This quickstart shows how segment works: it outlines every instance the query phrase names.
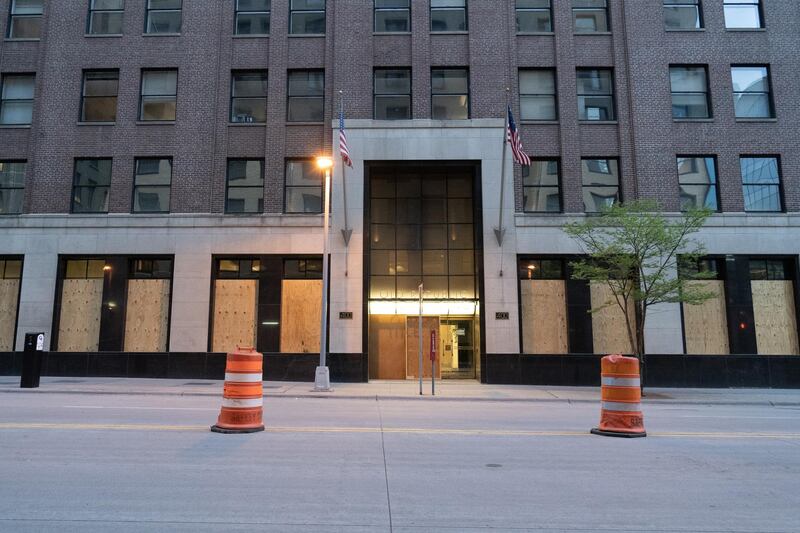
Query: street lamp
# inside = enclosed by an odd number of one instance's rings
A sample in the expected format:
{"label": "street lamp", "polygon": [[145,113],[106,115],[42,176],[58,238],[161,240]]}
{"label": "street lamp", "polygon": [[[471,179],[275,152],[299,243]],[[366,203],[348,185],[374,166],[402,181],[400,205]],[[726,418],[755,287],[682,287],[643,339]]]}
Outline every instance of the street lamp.
{"label": "street lamp", "polygon": [[331,391],[329,370],[326,364],[327,346],[327,329],[329,272],[328,259],[331,180],[331,170],[334,161],[329,157],[321,156],[316,158],[317,167],[325,172],[323,219],[323,256],[322,275],[323,279],[321,321],[320,352],[320,361],[315,373],[315,379],[314,392],[320,392]]}

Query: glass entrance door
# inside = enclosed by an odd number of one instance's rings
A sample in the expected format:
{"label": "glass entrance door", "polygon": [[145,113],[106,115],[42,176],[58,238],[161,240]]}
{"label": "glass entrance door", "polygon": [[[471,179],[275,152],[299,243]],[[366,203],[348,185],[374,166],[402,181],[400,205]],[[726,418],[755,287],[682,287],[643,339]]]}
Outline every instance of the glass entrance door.
{"label": "glass entrance door", "polygon": [[459,318],[443,317],[440,322],[441,353],[440,362],[443,379],[474,379],[476,375],[476,362],[474,326],[474,317]]}

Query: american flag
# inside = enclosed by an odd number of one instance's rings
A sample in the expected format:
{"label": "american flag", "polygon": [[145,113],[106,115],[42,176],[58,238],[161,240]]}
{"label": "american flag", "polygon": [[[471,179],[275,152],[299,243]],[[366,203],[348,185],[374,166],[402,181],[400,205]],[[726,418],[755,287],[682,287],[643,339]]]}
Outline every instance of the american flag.
{"label": "american flag", "polygon": [[347,143],[347,138],[344,123],[344,115],[342,110],[339,116],[339,148],[343,163],[349,167],[352,167],[352,160],[351,160]]}
{"label": "american flag", "polygon": [[525,152],[522,145],[518,130],[516,126],[510,105],[508,107],[508,120],[507,141],[511,146],[514,162],[524,166],[531,166],[531,159]]}

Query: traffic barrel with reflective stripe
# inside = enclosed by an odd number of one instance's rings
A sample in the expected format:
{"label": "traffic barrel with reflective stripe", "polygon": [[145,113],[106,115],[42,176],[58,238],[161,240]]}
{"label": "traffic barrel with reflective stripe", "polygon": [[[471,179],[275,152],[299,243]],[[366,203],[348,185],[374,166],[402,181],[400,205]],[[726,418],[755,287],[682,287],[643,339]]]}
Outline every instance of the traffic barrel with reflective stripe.
{"label": "traffic barrel with reflective stripe", "polygon": [[641,407],[641,396],[639,362],[637,358],[618,355],[612,355],[601,358],[601,418],[599,427],[591,430],[593,434],[608,436],[625,437],[645,437],[646,433],[644,428]]}
{"label": "traffic barrel with reflective stripe", "polygon": [[265,430],[263,419],[263,355],[251,347],[243,348],[238,347],[235,351],[227,355],[222,407],[217,424],[211,427],[211,431],[221,433],[251,433]]}

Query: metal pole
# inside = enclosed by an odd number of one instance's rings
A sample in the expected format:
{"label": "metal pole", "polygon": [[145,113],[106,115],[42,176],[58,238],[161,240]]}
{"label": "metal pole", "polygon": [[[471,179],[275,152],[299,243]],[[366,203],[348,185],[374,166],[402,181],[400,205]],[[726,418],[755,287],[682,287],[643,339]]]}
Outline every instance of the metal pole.
{"label": "metal pole", "polygon": [[322,275],[323,279],[322,296],[321,325],[320,350],[320,360],[315,377],[315,391],[325,391],[330,390],[330,376],[326,364],[327,342],[328,289],[329,285],[329,261],[328,257],[329,253],[329,226],[330,206],[331,184],[331,173],[330,168],[325,170],[325,181],[323,227],[323,256]]}
{"label": "metal pole", "polygon": [[436,361],[434,348],[438,340],[437,337],[436,332],[434,331],[431,338],[431,350],[432,372],[432,396],[435,396],[435,383]]}
{"label": "metal pole", "polygon": [[[506,88],[507,95],[505,113],[505,118],[503,134],[502,156],[501,163],[500,190],[499,215],[498,227],[494,230],[498,244],[502,251],[503,242],[505,230],[503,226],[504,194],[506,167],[506,160],[508,140],[508,132],[509,124],[508,120],[509,102],[509,95],[510,89]],[[502,266],[500,274],[502,277]]]}
{"label": "metal pole", "polygon": [[419,394],[423,396],[423,329],[422,325],[423,313],[423,283],[420,283],[418,288],[419,292],[419,306],[418,329],[418,336],[419,340],[418,347],[418,359],[419,357],[418,365],[419,387]]}

